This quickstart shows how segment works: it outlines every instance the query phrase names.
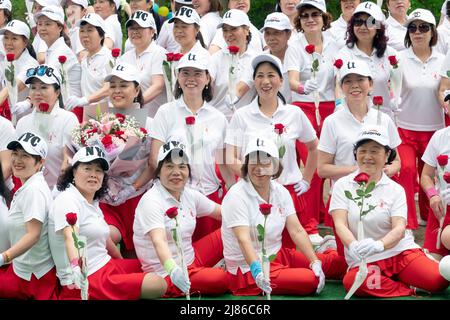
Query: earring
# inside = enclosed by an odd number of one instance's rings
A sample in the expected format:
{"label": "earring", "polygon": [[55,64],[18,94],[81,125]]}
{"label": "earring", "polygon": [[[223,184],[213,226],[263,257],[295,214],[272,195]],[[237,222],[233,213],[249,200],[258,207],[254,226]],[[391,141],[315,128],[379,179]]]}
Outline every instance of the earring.
{"label": "earring", "polygon": [[205,90],[208,90],[209,89],[209,85],[206,85],[205,88]]}

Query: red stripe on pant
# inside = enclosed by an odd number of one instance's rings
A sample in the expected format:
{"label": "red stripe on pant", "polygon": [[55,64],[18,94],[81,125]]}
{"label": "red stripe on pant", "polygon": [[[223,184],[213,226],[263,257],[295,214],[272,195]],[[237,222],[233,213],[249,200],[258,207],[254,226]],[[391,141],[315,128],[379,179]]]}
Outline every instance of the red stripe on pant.
{"label": "red stripe on pant", "polygon": [[[425,234],[423,247],[430,251],[430,252],[438,254],[442,256],[448,255],[450,252],[441,242],[440,249],[436,249],[437,238],[439,226],[439,222],[432,210],[431,207],[428,216],[427,225],[425,230]],[[447,206],[447,211],[442,228],[443,231],[446,225],[450,225],[450,206]]]}
{"label": "red stripe on pant", "polygon": [[[221,237],[220,229],[193,243],[193,246],[195,254],[195,258],[192,264],[188,266],[189,279],[191,283],[190,294],[213,295],[220,295],[226,293],[228,290],[228,286],[226,272],[220,268],[213,268],[223,257],[223,245]],[[167,284],[167,290],[164,297],[179,297],[183,295],[179,289],[172,283],[170,276],[166,276],[165,280]]]}
{"label": "red stripe on pant", "polygon": [[[406,250],[396,256],[368,264],[369,273],[366,279],[355,293],[356,296],[392,297],[409,296],[414,294],[414,290],[409,287],[412,286],[434,293],[440,292],[446,289],[449,284],[439,273],[438,263],[430,259],[419,249]],[[357,272],[359,268],[357,267],[349,270],[343,280],[344,287],[347,292],[350,289],[354,281]]]}
{"label": "red stripe on pant", "polygon": [[[221,223],[222,222],[210,217],[201,217],[196,219],[196,227],[194,232],[192,236],[192,241],[194,242],[213,232],[221,227]],[[207,196],[211,200],[217,203],[217,204],[221,204],[224,196],[224,192],[221,191],[223,190],[221,187],[213,193]]]}
{"label": "red stripe on pant", "polygon": [[[421,159],[422,156],[434,131],[420,132],[422,131],[414,131],[398,128],[398,131],[402,142],[398,149],[401,160],[401,168],[398,179],[398,183],[402,185],[405,190],[408,209],[407,228],[412,229],[418,229],[418,224],[415,201],[414,202],[415,185],[417,177],[421,175],[424,163]],[[427,217],[429,209],[429,202],[427,196],[420,187],[419,189],[419,205],[420,215],[423,220],[427,220]]]}

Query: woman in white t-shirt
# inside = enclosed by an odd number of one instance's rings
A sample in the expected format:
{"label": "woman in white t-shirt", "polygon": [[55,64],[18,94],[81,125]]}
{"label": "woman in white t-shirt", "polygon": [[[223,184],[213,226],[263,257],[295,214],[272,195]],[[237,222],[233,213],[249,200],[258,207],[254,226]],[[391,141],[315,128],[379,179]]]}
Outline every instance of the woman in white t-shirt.
{"label": "woman in white t-shirt", "polygon": [[[139,260],[135,259],[121,259],[118,249],[109,237],[109,229],[99,205],[99,200],[106,191],[109,165],[104,152],[98,147],[84,147],[77,151],[72,160],[71,165],[60,176],[58,182],[58,190],[62,191],[54,200],[50,214],[49,233],[52,252],[57,268],[62,288],[59,295],[59,299],[80,299],[80,291],[75,289],[85,289],[77,250],[74,244],[73,231],[79,236],[85,238],[86,253],[84,262],[87,269],[88,292],[90,300],[131,300],[160,298],[166,289],[166,284],[162,278],[154,274],[142,272]],[[71,227],[67,214],[76,214],[76,221]]]}
{"label": "woman in white t-shirt", "polygon": [[389,13],[389,16],[386,20],[386,34],[388,38],[388,45],[398,51],[402,51],[406,49],[404,42],[405,37],[407,30],[404,25],[407,20],[407,11],[411,8],[410,0],[404,0],[400,1],[392,0],[387,0],[386,2]]}
{"label": "woman in white t-shirt", "polygon": [[295,17],[296,19],[298,13],[296,8],[297,6],[300,2],[300,0],[277,0],[276,6],[275,9],[276,12],[281,12],[283,13],[289,18],[292,29],[294,32],[294,34],[296,34],[295,25]]}
{"label": "woman in white t-shirt", "polygon": [[165,279],[167,287],[164,297],[178,297],[188,293],[204,295],[219,295],[229,291],[225,270],[214,266],[223,258],[223,247],[219,229],[195,242],[191,239],[196,226],[196,218],[208,216],[217,220],[221,221],[221,211],[220,206],[195,189],[190,188],[187,184],[191,175],[190,156],[187,151],[188,147],[182,142],[172,140],[162,145],[158,152],[154,186],[145,193],[136,209],[136,216],[133,227],[135,248],[144,272],[154,272]]}
{"label": "woman in white t-shirt", "polygon": [[220,0],[192,0],[193,7],[201,18],[200,25],[200,30],[202,34],[204,44],[207,49],[214,38],[217,31],[217,25],[222,22],[220,15],[222,11],[222,5]]}
{"label": "woman in white t-shirt", "polygon": [[[345,290],[349,291],[353,285],[361,267],[365,265],[368,271],[366,278],[353,294],[360,296],[393,297],[416,295],[416,288],[435,293],[445,290],[449,284],[439,273],[439,266],[437,262],[429,258],[425,254],[415,242],[412,233],[405,232],[406,228],[407,210],[405,191],[400,185],[388,178],[384,171],[385,165],[393,160],[395,152],[390,146],[390,141],[387,131],[383,126],[375,125],[366,125],[355,140],[353,152],[356,158],[358,170],[338,180],[334,185],[330,207],[330,212],[333,217],[336,230],[345,247],[345,256],[349,269],[343,280]],[[361,189],[366,196],[361,199]],[[363,209],[365,214],[360,216]]]}
{"label": "woman in white t-shirt", "polygon": [[[284,186],[274,180],[282,174],[283,167],[279,160],[278,146],[268,137],[253,137],[246,146],[241,172],[243,178],[230,189],[224,199],[222,207],[222,236],[229,287],[233,295],[257,295],[262,292],[285,295],[308,295],[321,292],[325,284],[325,275],[331,278],[339,279],[345,273],[346,267],[344,259],[334,250],[328,250],[321,254],[316,254],[306,232],[301,225],[296,215],[291,196]],[[295,245],[293,249],[282,246],[282,233],[285,228],[288,232]]]}
{"label": "woman in white t-shirt", "polygon": [[[12,19],[12,5],[10,1],[11,0],[5,0],[0,3],[0,30],[6,27],[6,26]],[[0,35],[0,59],[3,60],[6,56],[2,39],[3,37],[4,36]]]}
{"label": "woman in white t-shirt", "polygon": [[[102,17],[108,30],[107,34],[110,35],[111,39],[113,43],[111,48],[118,48],[122,51],[122,47],[123,35],[122,30],[121,23],[119,19],[118,13],[120,9],[120,0],[94,0],[94,9],[95,13]],[[109,47],[109,43],[107,46]]]}
{"label": "woman in white t-shirt", "polygon": [[[0,228],[0,252],[3,252],[10,248],[9,232],[8,229],[7,221],[9,213],[8,210],[8,205],[10,202],[10,192],[4,181],[2,170],[0,170]],[[0,169],[2,166],[0,163]]]}
{"label": "woman in white t-shirt", "polygon": [[450,99],[445,100],[450,93],[450,49],[447,53],[443,63],[442,64],[440,72],[441,79],[440,80],[439,91],[438,98],[442,107],[444,108],[445,116],[445,125],[446,127],[450,126]]}
{"label": "woman in white t-shirt", "polygon": [[54,266],[48,242],[48,214],[52,200],[51,192],[43,176],[42,170],[48,150],[46,142],[42,137],[30,132],[26,132],[8,144],[8,149],[12,150],[11,161],[14,175],[21,180],[22,185],[15,193],[11,203],[7,220],[7,227],[11,246],[0,254],[0,266],[11,263],[0,270],[0,297],[4,299],[20,299],[53,300],[57,298],[58,285]]}
{"label": "woman in white t-shirt", "polygon": [[361,0],[340,0],[340,6],[342,14],[341,13],[340,17],[331,23],[330,32],[333,36],[339,48],[345,47],[347,36],[348,22],[349,22],[356,8],[360,4]]}

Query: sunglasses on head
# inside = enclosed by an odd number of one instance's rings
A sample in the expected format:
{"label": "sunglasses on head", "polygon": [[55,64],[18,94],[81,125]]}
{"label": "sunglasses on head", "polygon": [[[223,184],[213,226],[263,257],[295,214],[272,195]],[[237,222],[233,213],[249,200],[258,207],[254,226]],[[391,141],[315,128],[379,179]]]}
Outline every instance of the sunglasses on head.
{"label": "sunglasses on head", "polygon": [[37,67],[28,69],[26,73],[26,75],[28,78],[36,76],[42,76],[46,75],[47,77],[51,77],[53,76],[56,80],[59,85],[59,81],[58,79],[54,74],[54,69],[50,67],[46,66],[39,66]]}
{"label": "sunglasses on head", "polygon": [[301,21],[302,20],[306,20],[310,18],[310,17],[314,19],[318,18],[318,17],[322,16],[322,12],[319,12],[315,11],[310,14],[306,13],[302,13],[300,16]]}
{"label": "sunglasses on head", "polygon": [[363,25],[364,25],[368,28],[375,26],[375,24],[376,20],[372,17],[367,18],[369,19],[355,18],[353,21],[354,26],[359,27],[360,27]]}
{"label": "sunglasses on head", "polygon": [[410,24],[407,29],[409,33],[415,33],[417,30],[418,29],[420,33],[425,33],[429,32],[431,28],[430,24],[426,23],[423,23],[419,25],[418,26],[414,24]]}

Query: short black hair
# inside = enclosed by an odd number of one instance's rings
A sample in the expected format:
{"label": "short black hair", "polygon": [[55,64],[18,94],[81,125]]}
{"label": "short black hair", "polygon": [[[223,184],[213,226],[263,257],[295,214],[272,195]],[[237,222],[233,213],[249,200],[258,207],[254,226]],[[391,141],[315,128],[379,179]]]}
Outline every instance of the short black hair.
{"label": "short black hair", "polygon": [[[383,146],[385,150],[386,153],[390,153],[389,154],[386,164],[389,165],[394,161],[397,155],[397,154],[396,150],[388,146]],[[373,141],[375,140],[367,139],[363,139],[355,144],[353,149],[353,153],[356,161],[356,155],[357,149],[366,143]]]}
{"label": "short black hair", "polygon": [[166,156],[163,160],[159,161],[156,170],[155,168],[154,177],[159,178],[163,164],[167,162],[173,162],[172,160],[176,158],[182,158],[185,162],[188,168],[189,172],[189,178],[190,180],[192,176],[191,173],[191,168],[188,160],[187,155],[183,150],[178,149],[174,149],[166,155]]}
{"label": "short black hair", "polygon": [[[261,154],[264,158],[272,160],[271,161],[275,168],[278,168],[277,172],[272,176],[272,179],[276,179],[281,176],[283,169],[282,163],[281,163],[280,159],[275,158],[264,152],[258,151],[255,152],[257,155],[259,161]],[[253,153],[246,155],[244,161],[244,162],[241,167],[241,171],[242,177],[243,178],[247,181],[248,181],[248,167],[250,159],[250,155]]]}

